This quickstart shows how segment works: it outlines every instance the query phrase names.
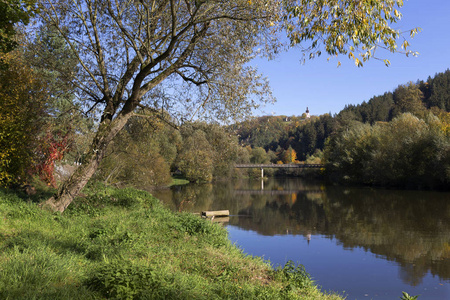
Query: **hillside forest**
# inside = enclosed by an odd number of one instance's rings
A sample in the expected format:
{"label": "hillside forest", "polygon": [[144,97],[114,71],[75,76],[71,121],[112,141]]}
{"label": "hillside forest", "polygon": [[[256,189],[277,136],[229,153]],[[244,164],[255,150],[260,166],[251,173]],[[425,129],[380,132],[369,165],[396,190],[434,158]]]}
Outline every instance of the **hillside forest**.
{"label": "hillside forest", "polygon": [[340,112],[332,116],[328,114],[307,118],[306,114],[299,116],[268,116],[252,119],[230,127],[239,137],[241,145],[264,149],[273,163],[280,161],[284,163],[303,161],[326,164],[327,178],[342,183],[357,183],[386,186],[397,186],[411,188],[449,188],[450,179],[450,69],[427,79],[400,85],[393,91],[376,96],[358,105],[348,105]]}

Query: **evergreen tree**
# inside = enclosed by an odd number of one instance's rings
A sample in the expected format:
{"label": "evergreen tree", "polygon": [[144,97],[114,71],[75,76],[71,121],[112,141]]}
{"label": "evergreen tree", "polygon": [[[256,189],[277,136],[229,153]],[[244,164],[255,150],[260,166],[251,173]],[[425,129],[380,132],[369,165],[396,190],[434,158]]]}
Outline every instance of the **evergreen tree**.
{"label": "evergreen tree", "polygon": [[417,115],[422,115],[426,107],[422,104],[423,94],[417,85],[411,82],[407,83],[409,84],[403,85],[399,85],[396,89],[393,94],[393,98],[395,106],[392,113],[394,117],[398,116],[403,113],[408,112]]}
{"label": "evergreen tree", "polygon": [[431,82],[430,89],[429,106],[431,107],[436,106],[443,110],[450,111],[450,71],[448,68],[444,73],[440,73],[435,75]]}

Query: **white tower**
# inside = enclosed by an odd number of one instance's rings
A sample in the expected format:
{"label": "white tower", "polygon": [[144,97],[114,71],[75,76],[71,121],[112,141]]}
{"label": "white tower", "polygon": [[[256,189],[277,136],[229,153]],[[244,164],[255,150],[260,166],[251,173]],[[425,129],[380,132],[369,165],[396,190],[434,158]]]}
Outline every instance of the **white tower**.
{"label": "white tower", "polygon": [[307,106],[306,113],[306,118],[309,119],[310,117],[309,110]]}

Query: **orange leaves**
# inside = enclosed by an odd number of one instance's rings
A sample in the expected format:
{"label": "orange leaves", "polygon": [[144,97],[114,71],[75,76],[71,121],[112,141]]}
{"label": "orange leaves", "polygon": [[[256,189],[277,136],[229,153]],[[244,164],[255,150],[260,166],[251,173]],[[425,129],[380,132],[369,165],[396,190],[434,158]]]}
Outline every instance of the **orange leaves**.
{"label": "orange leaves", "polygon": [[297,158],[297,154],[295,150],[291,147],[290,147],[284,152],[283,157],[283,162],[287,164],[294,163],[296,162]]}

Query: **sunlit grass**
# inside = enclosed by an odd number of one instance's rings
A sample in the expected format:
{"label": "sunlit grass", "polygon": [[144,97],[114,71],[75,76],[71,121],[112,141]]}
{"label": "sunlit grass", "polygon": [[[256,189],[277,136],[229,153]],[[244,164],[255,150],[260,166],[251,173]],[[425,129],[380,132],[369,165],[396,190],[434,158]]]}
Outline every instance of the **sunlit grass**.
{"label": "sunlit grass", "polygon": [[172,177],[172,181],[171,186],[176,185],[184,185],[189,183],[189,181],[187,179],[176,176],[174,177]]}
{"label": "sunlit grass", "polygon": [[334,295],[325,296],[320,293],[306,274],[296,268],[273,270],[263,259],[246,256],[228,240],[226,230],[220,226],[188,213],[175,214],[163,208],[159,201],[146,192],[130,189],[118,190],[98,184],[84,190],[85,196],[76,200],[63,215],[46,212],[37,207],[37,201],[27,201],[26,196],[0,190],[0,299],[204,299],[340,299]]}

